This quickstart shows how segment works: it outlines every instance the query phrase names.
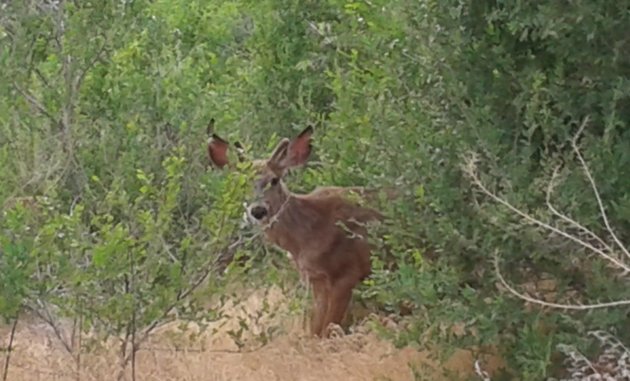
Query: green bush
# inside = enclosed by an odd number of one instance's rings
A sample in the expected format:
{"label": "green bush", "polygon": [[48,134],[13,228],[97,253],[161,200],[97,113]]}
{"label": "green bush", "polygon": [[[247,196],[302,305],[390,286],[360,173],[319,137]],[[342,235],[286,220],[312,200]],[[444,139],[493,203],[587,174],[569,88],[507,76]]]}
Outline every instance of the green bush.
{"label": "green bush", "polygon": [[[538,380],[559,372],[556,350],[558,343],[589,347],[586,331],[607,330],[628,344],[628,307],[571,312],[525,307],[522,301],[499,291],[492,258],[497,252],[509,283],[527,285],[552,276],[558,294],[576,292],[580,301],[629,299],[627,282],[578,245],[532,225],[483,195],[462,169],[471,151],[477,153],[479,179],[508,202],[546,222],[552,220],[544,198],[553,169],[562,162],[553,204],[601,237],[607,235],[598,206],[570,143],[585,117],[590,120],[579,143],[600,191],[610,222],[622,242],[630,242],[630,177],[625,174],[630,162],[630,41],[626,36],[630,21],[627,2],[471,1],[231,1],[113,1],[40,5],[29,2],[6,4],[0,17],[0,81],[9,85],[0,88],[0,200],[3,204],[0,243],[0,314],[9,319],[39,298],[60,308],[67,315],[103,316],[108,326],[132,317],[135,325],[149,327],[169,310],[191,307],[181,296],[238,237],[247,175],[208,171],[204,144],[207,123],[214,116],[218,134],[241,142],[261,156],[268,153],[279,137],[292,135],[309,123],[316,124],[314,164],[289,180],[293,191],[309,191],[317,185],[359,185],[400,189],[398,199],[379,203],[390,219],[377,236],[378,253],[374,258],[374,274],[356,294],[374,310],[401,313],[401,305],[411,306],[410,325],[395,338],[397,343],[444,344],[446,349],[464,345],[495,345],[518,379]],[[277,270],[257,245],[245,245],[237,255],[255,258],[245,268],[278,283]],[[220,282],[244,280],[212,275],[206,292],[221,292]],[[38,208],[30,210],[10,200],[39,195]],[[464,323],[467,334],[458,337],[443,327]],[[189,318],[198,318],[199,309],[191,308]],[[89,307],[96,297],[103,303]]]}

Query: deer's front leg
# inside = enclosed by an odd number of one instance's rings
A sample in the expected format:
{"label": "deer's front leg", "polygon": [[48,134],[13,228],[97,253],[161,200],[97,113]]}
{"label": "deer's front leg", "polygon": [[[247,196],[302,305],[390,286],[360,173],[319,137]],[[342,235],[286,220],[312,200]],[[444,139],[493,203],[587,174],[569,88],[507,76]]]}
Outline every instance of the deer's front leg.
{"label": "deer's front leg", "polygon": [[330,283],[328,279],[324,277],[310,280],[313,292],[313,311],[311,323],[311,334],[321,337],[326,326],[324,325],[328,312],[330,292]]}

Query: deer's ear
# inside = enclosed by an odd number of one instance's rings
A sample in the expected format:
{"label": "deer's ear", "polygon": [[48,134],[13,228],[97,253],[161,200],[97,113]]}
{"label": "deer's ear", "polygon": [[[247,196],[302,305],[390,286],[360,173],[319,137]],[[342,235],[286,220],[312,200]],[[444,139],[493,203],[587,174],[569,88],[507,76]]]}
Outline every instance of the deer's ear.
{"label": "deer's ear", "polygon": [[286,153],[282,161],[282,167],[288,168],[303,165],[307,160],[312,150],[311,139],[313,132],[313,127],[309,125],[297,136],[290,141],[286,149]]}
{"label": "deer's ear", "polygon": [[208,141],[208,153],[210,162],[219,168],[222,168],[229,164],[228,151],[229,147],[229,143],[217,135],[213,133]]}
{"label": "deer's ear", "polygon": [[268,162],[277,165],[281,165],[281,164],[285,159],[287,152],[287,146],[288,148],[290,142],[288,138],[283,138],[278,144],[274,150]]}

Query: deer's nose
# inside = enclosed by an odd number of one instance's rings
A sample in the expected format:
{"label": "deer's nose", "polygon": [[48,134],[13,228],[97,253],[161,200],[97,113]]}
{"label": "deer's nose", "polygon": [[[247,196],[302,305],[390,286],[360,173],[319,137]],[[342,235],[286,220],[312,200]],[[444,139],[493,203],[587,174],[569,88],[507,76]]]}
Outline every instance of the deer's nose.
{"label": "deer's nose", "polygon": [[264,218],[267,214],[268,213],[267,209],[263,206],[256,206],[252,208],[251,208],[250,212],[253,217],[258,220],[260,220]]}

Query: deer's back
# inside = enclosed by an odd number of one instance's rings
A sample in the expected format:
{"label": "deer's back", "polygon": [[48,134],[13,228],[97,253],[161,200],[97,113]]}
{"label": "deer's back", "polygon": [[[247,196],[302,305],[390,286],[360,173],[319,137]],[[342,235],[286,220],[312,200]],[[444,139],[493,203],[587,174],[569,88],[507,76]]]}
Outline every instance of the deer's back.
{"label": "deer's back", "polygon": [[375,209],[364,205],[366,201],[374,196],[375,192],[361,187],[329,187],[319,187],[309,194],[298,196],[315,204],[320,204],[329,214],[328,218],[332,221],[356,221],[364,223],[374,220],[383,220],[383,215]]}
{"label": "deer's back", "polygon": [[316,213],[319,217],[318,237],[304,247],[303,258],[297,258],[304,263],[307,272],[326,272],[332,279],[353,273],[356,279],[361,280],[370,274],[370,256],[371,248],[367,241],[367,223],[371,221],[380,220],[384,217],[375,209],[361,205],[360,188],[323,187],[317,189],[309,194],[297,196],[308,206],[315,209]]}

